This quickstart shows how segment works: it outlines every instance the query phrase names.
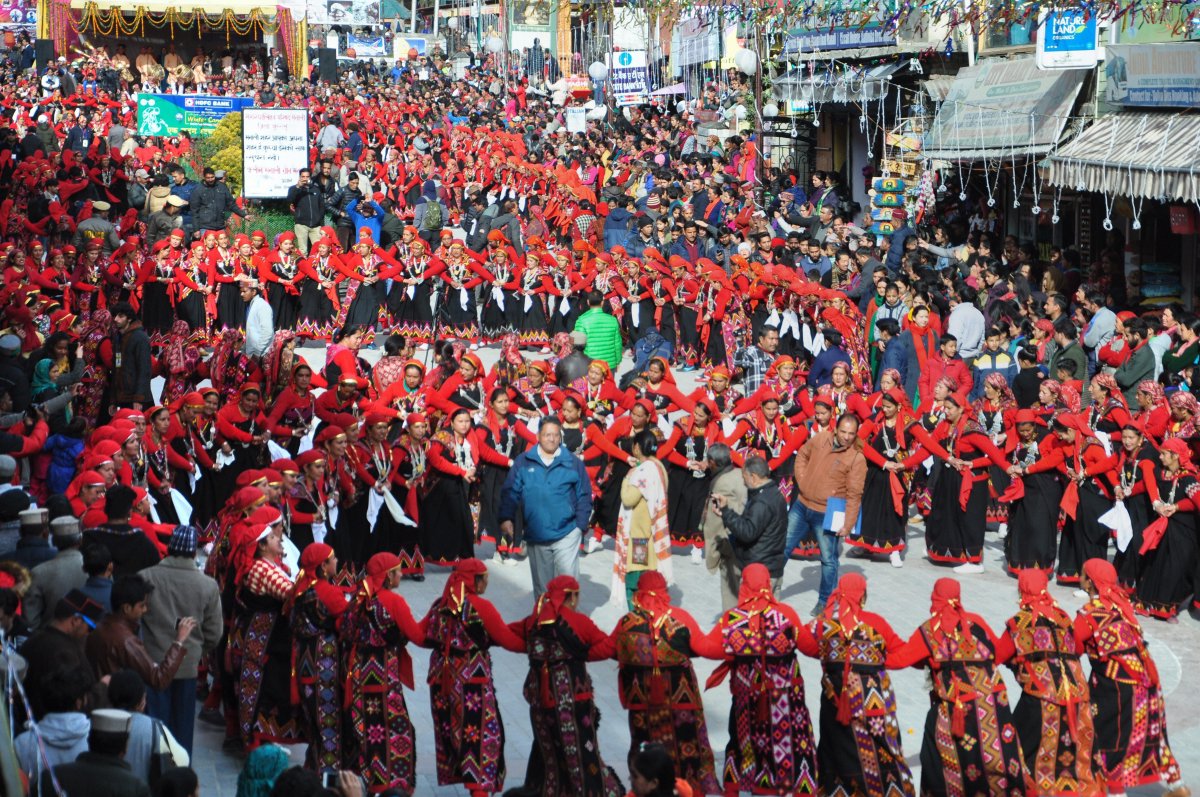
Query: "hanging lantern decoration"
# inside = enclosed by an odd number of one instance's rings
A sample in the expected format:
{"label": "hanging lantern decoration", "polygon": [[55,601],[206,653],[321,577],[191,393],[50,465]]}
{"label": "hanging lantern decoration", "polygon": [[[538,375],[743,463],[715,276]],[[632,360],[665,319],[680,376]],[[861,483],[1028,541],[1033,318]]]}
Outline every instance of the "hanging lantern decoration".
{"label": "hanging lantern decoration", "polygon": [[777,117],[780,111],[779,106],[774,103],[767,103],[762,108],[762,115],[765,117]]}
{"label": "hanging lantern decoration", "polygon": [[418,50],[414,47],[410,47],[407,53],[407,57],[409,61],[414,61],[418,59],[419,55]]}
{"label": "hanging lantern decoration", "polygon": [[599,82],[605,80],[608,74],[608,67],[603,63],[598,61],[592,63],[588,68],[588,74],[593,80]]}
{"label": "hanging lantern decoration", "polygon": [[896,230],[896,210],[904,208],[904,193],[906,189],[905,181],[893,177],[875,178],[869,193],[871,204],[870,216],[872,223],[869,231],[877,235],[889,235]]}
{"label": "hanging lantern decoration", "polygon": [[747,49],[742,49],[734,56],[735,64],[739,71],[747,75],[752,75],[756,73],[758,66],[758,59],[756,53]]}
{"label": "hanging lantern decoration", "polygon": [[499,36],[490,36],[486,42],[486,49],[491,53],[498,53],[504,50],[504,42]]}
{"label": "hanging lantern decoration", "polygon": [[452,16],[446,20],[446,25],[448,29],[453,30],[457,30],[458,26],[458,19],[456,16]]}

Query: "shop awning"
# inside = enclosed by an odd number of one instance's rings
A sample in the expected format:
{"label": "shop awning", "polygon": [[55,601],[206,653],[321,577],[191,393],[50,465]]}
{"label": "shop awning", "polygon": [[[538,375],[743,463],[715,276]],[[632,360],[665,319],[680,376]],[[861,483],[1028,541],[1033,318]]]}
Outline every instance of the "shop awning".
{"label": "shop awning", "polygon": [[1046,154],[1058,144],[1089,70],[1038,70],[1033,56],[1013,60],[999,59],[985,60],[958,72],[924,140],[924,153],[934,160],[965,161]]}
{"label": "shop awning", "polygon": [[1180,199],[1189,202],[1200,202],[1200,114],[1119,113],[1104,117],[1072,141],[1061,148],[1049,160],[1048,182],[1052,185],[1119,196]]}
{"label": "shop awning", "polygon": [[137,13],[139,9],[149,13],[161,14],[169,9],[182,13],[191,13],[195,11],[201,11],[211,16],[226,13],[238,15],[247,15],[256,11],[269,16],[273,16],[276,8],[275,4],[266,5],[254,2],[239,2],[235,0],[218,0],[214,3],[206,3],[195,0],[139,0],[135,3],[130,3],[126,0],[71,0],[71,9],[76,10],[83,10],[93,5],[97,10],[104,11],[115,8],[127,13]]}

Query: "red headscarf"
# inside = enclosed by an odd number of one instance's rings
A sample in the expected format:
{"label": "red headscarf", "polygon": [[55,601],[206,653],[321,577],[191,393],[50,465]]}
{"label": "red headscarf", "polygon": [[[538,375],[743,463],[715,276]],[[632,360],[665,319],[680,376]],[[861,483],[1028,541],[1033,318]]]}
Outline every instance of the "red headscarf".
{"label": "red headscarf", "polygon": [[634,606],[647,612],[652,618],[656,620],[668,614],[671,607],[667,583],[663,575],[657,571],[645,571],[640,576],[637,585],[637,590],[633,596]]}
{"label": "red headscarf", "polygon": [[1192,472],[1195,468],[1192,458],[1192,454],[1189,444],[1182,438],[1168,438],[1159,446],[1159,450],[1163,452],[1170,452],[1176,455],[1179,459],[1179,468],[1181,472]]}
{"label": "red headscarf", "polygon": [[571,576],[561,575],[551,580],[547,586],[547,591],[538,599],[535,610],[536,621],[539,625],[552,623],[556,621],[560,615],[563,606],[570,595],[579,592],[580,586],[577,580]]}
{"label": "red headscarf", "polygon": [[1095,588],[1097,595],[1093,600],[1105,607],[1115,609],[1120,613],[1125,621],[1140,629],[1133,607],[1119,583],[1116,571],[1113,565],[1105,559],[1095,558],[1086,561],[1083,566],[1083,571]]}
{"label": "red headscarf", "polygon": [[[824,614],[824,619],[829,622],[836,621],[840,626],[843,635],[848,639],[861,621],[860,612],[866,595],[867,585],[866,579],[858,573],[848,573],[841,576],[837,587],[831,595]],[[844,725],[848,725],[851,717],[849,689],[843,687],[838,702],[837,720]],[[851,669],[851,656],[845,656],[843,684]]]}
{"label": "red headscarf", "polygon": [[1064,627],[1071,625],[1071,619],[1048,592],[1048,578],[1044,571],[1037,569],[1025,569],[1020,572],[1018,579],[1018,586],[1020,594],[1020,606],[1029,610],[1034,619],[1043,618]]}
{"label": "red headscarf", "polygon": [[477,594],[477,577],[487,573],[487,567],[482,561],[476,558],[460,559],[455,565],[453,570],[445,585],[443,593],[443,600],[456,612],[462,609],[467,595]]}
{"label": "red headscarf", "polygon": [[935,638],[939,638],[951,628],[957,627],[963,637],[970,637],[970,623],[961,605],[961,588],[959,582],[950,578],[940,578],[935,583],[931,598],[931,608],[932,632]]}
{"label": "red headscarf", "polygon": [[292,593],[284,610],[289,611],[294,604],[295,600],[318,581],[317,571],[334,553],[334,549],[329,545],[319,542],[313,542],[306,546],[299,559],[299,570]]}
{"label": "red headscarf", "polygon": [[359,596],[361,600],[365,600],[382,590],[388,574],[402,566],[401,560],[394,554],[386,552],[374,554],[367,562],[364,578],[362,582]]}
{"label": "red headscarf", "polygon": [[752,612],[760,612],[775,605],[776,601],[773,594],[772,581],[768,570],[764,565],[757,563],[748,566],[743,570],[742,579],[739,591],[738,608]]}

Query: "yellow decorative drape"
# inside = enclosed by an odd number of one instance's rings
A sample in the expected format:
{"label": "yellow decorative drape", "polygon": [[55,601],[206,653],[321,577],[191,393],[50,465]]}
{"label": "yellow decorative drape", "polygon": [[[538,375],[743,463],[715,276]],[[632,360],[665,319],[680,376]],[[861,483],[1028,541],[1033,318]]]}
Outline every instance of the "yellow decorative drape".
{"label": "yellow decorative drape", "polygon": [[246,13],[227,8],[212,14],[198,7],[184,10],[169,7],[160,12],[152,12],[144,6],[126,7],[101,7],[97,2],[88,2],[83,7],[77,23],[72,16],[70,23],[76,33],[92,36],[120,37],[125,36],[144,36],[146,27],[169,28],[173,39],[176,31],[195,31],[198,37],[204,28],[216,32],[224,29],[227,42],[233,35],[259,37],[265,34],[275,35],[279,28],[273,9],[267,10],[255,8]]}

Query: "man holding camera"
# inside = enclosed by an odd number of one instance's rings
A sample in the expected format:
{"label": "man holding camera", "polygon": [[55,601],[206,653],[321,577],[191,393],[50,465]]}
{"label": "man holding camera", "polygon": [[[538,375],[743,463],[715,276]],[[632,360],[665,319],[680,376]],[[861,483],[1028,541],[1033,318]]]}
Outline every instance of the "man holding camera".
{"label": "man holding camera", "polygon": [[320,229],[324,224],[326,208],[324,191],[312,181],[310,169],[306,167],[300,170],[297,184],[290,188],[287,199],[294,216],[294,231],[296,238],[296,245],[306,258],[309,254],[311,246],[323,236]]}

